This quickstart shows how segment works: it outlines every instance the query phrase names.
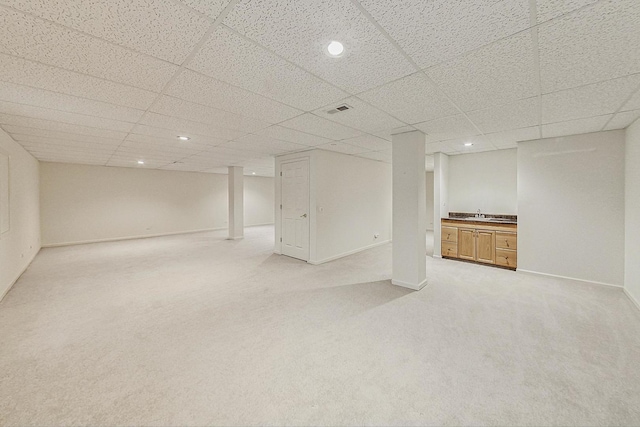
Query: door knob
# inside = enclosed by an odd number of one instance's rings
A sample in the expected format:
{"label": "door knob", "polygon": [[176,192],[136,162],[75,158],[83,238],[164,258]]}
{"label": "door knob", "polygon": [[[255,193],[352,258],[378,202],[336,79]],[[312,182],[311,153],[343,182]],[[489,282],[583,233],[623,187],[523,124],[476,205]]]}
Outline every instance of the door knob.
{"label": "door knob", "polygon": [[301,215],[301,218],[306,218],[307,216],[306,212],[305,214]]}

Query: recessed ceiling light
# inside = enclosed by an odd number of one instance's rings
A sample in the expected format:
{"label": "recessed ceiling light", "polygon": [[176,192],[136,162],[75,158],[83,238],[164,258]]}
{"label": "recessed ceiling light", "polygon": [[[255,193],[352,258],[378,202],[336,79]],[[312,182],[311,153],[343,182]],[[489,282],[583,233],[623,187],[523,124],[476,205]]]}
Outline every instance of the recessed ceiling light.
{"label": "recessed ceiling light", "polygon": [[256,173],[254,172],[252,172],[252,175],[256,175]]}
{"label": "recessed ceiling light", "polygon": [[327,52],[328,50],[329,55],[336,57],[341,55],[342,54],[344,50],[344,46],[340,42],[336,41],[331,41],[327,47]]}
{"label": "recessed ceiling light", "polygon": [[146,163],[142,160],[138,160],[137,162],[139,165],[143,165]]}
{"label": "recessed ceiling light", "polygon": [[187,141],[191,139],[190,137],[184,136],[178,136],[177,138],[182,141]]}
{"label": "recessed ceiling light", "polygon": [[470,147],[474,145],[473,143],[469,142],[468,142],[463,145],[466,147]]}

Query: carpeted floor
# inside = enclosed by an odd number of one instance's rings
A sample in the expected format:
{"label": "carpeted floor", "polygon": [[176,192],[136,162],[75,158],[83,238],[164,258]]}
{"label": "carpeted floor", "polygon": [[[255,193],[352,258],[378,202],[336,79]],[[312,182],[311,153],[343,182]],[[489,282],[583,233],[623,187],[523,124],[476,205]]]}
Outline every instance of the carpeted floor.
{"label": "carpeted floor", "polygon": [[0,305],[0,425],[328,425],[640,425],[640,313],[619,289],[540,277],[459,262],[428,258],[429,285],[418,293],[390,285],[391,244],[319,266],[272,254],[272,227],[247,228],[245,241],[224,241],[224,231],[43,250]]}

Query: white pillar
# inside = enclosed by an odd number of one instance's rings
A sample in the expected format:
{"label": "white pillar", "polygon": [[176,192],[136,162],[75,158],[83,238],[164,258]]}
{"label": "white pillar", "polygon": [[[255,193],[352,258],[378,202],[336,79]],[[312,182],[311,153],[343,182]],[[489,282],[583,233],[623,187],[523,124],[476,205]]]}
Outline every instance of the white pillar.
{"label": "white pillar", "polygon": [[449,156],[443,153],[435,153],[434,156],[434,244],[433,257],[441,257],[441,219],[449,216],[448,199],[448,164]]}
{"label": "white pillar", "polygon": [[419,131],[413,131],[392,136],[393,194],[393,261],[392,284],[418,290],[426,285],[426,191],[425,168],[425,134]]}
{"label": "white pillar", "polygon": [[243,167],[237,166],[230,166],[228,169],[228,193],[229,201],[228,205],[229,209],[229,239],[235,240],[244,238],[244,222],[243,185]]}

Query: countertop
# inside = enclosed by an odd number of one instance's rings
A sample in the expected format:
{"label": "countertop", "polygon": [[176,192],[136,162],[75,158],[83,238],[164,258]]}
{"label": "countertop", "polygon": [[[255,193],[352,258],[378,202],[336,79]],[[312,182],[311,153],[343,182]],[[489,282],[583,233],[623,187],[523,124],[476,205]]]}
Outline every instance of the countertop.
{"label": "countertop", "polygon": [[517,220],[501,218],[488,218],[468,217],[464,218],[452,217],[447,218],[443,218],[443,220],[447,220],[459,222],[480,222],[499,225],[500,224],[517,224]]}

